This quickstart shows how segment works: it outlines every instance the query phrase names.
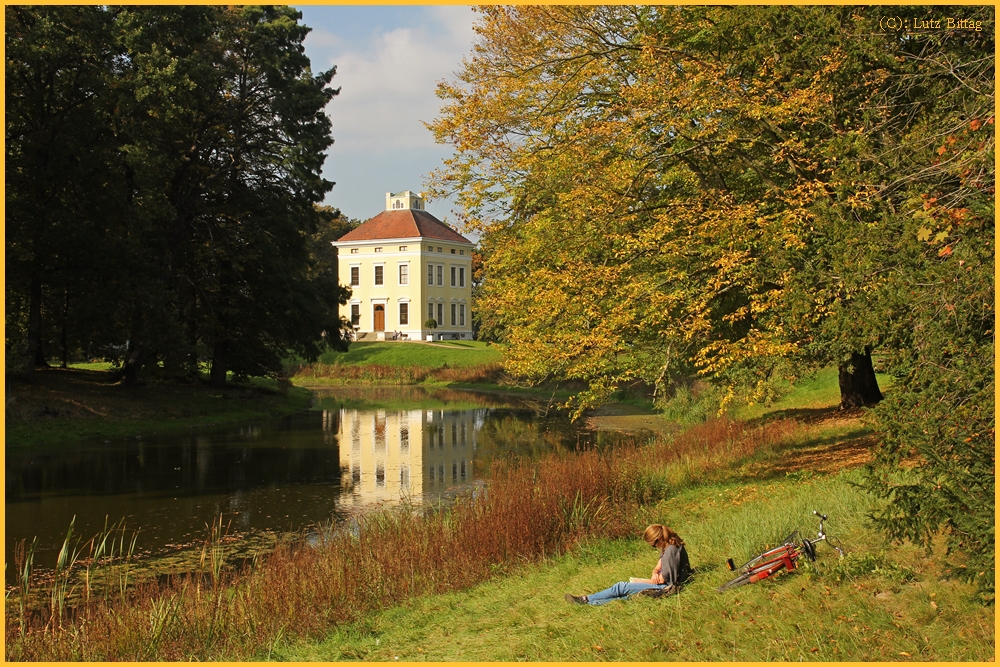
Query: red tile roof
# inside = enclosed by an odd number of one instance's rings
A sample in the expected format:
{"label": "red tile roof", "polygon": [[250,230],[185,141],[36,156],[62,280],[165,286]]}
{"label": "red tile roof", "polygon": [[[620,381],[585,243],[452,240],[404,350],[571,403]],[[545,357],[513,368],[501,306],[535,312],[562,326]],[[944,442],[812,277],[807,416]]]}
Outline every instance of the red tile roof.
{"label": "red tile roof", "polygon": [[438,239],[446,241],[471,244],[471,242],[426,211],[415,209],[400,209],[383,211],[358,227],[339,238],[337,242],[366,241],[384,239],[409,238],[420,237]]}

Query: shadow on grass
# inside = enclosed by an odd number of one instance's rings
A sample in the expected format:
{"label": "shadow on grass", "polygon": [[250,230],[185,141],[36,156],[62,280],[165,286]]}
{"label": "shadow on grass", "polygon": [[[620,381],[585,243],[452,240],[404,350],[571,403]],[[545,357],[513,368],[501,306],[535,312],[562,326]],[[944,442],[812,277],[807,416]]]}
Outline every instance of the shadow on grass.
{"label": "shadow on grass", "polygon": [[859,417],[864,414],[864,409],[841,410],[837,405],[818,408],[792,408],[769,411],[760,416],[744,421],[751,425],[759,425],[767,422],[785,419],[793,419],[806,424],[813,424],[833,418],[852,418]]}
{"label": "shadow on grass", "polygon": [[745,459],[732,465],[728,473],[724,478],[724,482],[741,483],[758,482],[784,478],[794,474],[834,474],[844,469],[860,467],[871,460],[870,452],[875,443],[875,439],[870,429],[861,427],[844,432],[810,438],[781,449],[763,459]]}
{"label": "shadow on grass", "polygon": [[[120,372],[116,370],[102,370],[75,368],[48,367],[36,369],[35,383],[44,386],[47,382],[51,382],[82,385],[114,385],[120,382]],[[27,385],[32,383],[22,381],[21,383]]]}
{"label": "shadow on grass", "polygon": [[342,359],[350,355],[350,361],[346,363],[361,364],[370,361],[370,358],[379,354],[379,348],[373,345],[365,345],[363,341],[357,343],[352,343],[348,352],[328,352],[321,355],[318,361],[325,364],[345,363]]}

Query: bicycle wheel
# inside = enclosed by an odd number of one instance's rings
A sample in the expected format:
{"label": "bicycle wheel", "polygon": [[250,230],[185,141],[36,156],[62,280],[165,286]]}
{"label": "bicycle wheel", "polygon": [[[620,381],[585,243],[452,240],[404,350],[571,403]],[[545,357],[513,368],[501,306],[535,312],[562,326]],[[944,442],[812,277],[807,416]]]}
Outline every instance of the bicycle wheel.
{"label": "bicycle wheel", "polygon": [[794,545],[788,543],[784,543],[776,547],[767,550],[756,556],[733,571],[746,573],[765,562],[769,562],[787,553]]}
{"label": "bicycle wheel", "polygon": [[771,576],[781,571],[794,569],[794,564],[798,559],[798,552],[793,549],[781,551],[781,555],[756,565],[727,582],[718,588],[716,592],[720,592],[750,583],[754,583]]}
{"label": "bicycle wheel", "polygon": [[743,573],[720,586],[716,591],[720,593],[726,590],[744,585],[750,583],[751,573]]}
{"label": "bicycle wheel", "polygon": [[827,536],[826,540],[829,546],[836,550],[841,557],[843,557],[845,552],[842,547],[842,544],[839,539],[837,539]]}

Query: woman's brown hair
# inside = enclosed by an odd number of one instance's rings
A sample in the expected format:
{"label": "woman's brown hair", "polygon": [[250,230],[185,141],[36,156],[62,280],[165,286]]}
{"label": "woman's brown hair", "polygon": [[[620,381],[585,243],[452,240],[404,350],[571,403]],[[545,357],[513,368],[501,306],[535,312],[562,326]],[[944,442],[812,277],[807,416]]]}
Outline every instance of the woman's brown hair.
{"label": "woman's brown hair", "polygon": [[655,547],[659,543],[663,542],[667,545],[681,546],[685,544],[678,534],[666,527],[660,524],[652,524],[646,528],[643,534],[643,539],[650,545]]}

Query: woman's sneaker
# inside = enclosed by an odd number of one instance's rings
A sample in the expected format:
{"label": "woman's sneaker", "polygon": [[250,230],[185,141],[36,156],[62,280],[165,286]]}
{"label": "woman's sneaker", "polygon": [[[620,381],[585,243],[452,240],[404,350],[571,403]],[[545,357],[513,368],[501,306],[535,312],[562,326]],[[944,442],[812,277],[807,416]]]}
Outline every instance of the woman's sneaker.
{"label": "woman's sneaker", "polygon": [[587,596],[575,596],[568,593],[564,595],[565,600],[573,604],[587,604]]}

